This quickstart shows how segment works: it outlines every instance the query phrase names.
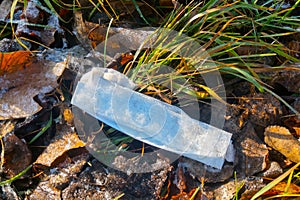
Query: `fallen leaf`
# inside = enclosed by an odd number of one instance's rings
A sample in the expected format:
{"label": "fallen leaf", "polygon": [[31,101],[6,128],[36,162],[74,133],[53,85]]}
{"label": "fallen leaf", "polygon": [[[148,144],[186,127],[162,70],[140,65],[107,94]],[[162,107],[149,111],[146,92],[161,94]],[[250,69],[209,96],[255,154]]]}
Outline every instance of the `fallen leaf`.
{"label": "fallen leaf", "polygon": [[[97,45],[105,40],[106,35],[107,31],[107,28],[96,24],[90,31],[89,29],[88,38],[91,42],[93,48],[96,48]],[[93,24],[89,22],[85,22],[85,26],[88,27],[94,26],[93,25]],[[109,38],[113,33],[110,29],[109,34]]]}
{"label": "fallen leaf", "polygon": [[263,177],[271,178],[275,178],[279,176],[283,173],[283,169],[281,168],[280,164],[274,161],[272,161],[269,165],[268,169],[266,170],[262,173]]}
{"label": "fallen leaf", "polygon": [[172,200],[189,200],[190,198],[190,197],[186,192],[182,192],[178,194],[171,197]]}
{"label": "fallen leaf", "polygon": [[82,169],[85,165],[90,157],[88,153],[84,153],[77,156],[67,159],[64,160],[63,166],[62,166],[55,168],[57,170],[49,170],[51,171],[49,175],[47,176],[41,177],[42,180],[38,183],[37,187],[33,190],[28,199],[34,200],[45,199],[60,199],[62,191],[67,185],[69,185],[72,180],[80,173]]}
{"label": "fallen leaf", "polygon": [[[104,41],[106,36],[107,30],[107,28],[98,24],[90,22],[84,21],[82,14],[80,11],[75,11],[74,13],[75,29],[75,33],[77,37],[83,46],[85,46],[88,50],[91,46],[94,48],[100,43]],[[110,36],[115,33],[111,28],[109,31],[109,36]]]}
{"label": "fallen leaf", "polygon": [[[107,4],[110,4],[111,8],[117,13],[119,13],[123,16],[127,14],[127,15],[131,15],[135,12],[136,8],[136,7],[132,1],[126,1],[112,0]],[[147,11],[151,10],[152,11],[148,5],[147,7],[147,4],[141,1],[137,1],[136,3],[139,8],[143,8],[142,12],[144,15],[145,11]]]}
{"label": "fallen leaf", "polygon": [[45,166],[50,167],[54,164],[54,162],[70,150],[79,148],[85,146],[85,143],[81,140],[80,140],[78,136],[74,131],[73,133],[71,129],[69,126],[65,125],[57,125],[57,135],[54,139],[54,140],[37,159],[35,163],[35,165],[41,165]]}
{"label": "fallen leaf", "polygon": [[71,124],[69,125],[73,124],[74,116],[74,115],[71,110],[72,109],[67,108],[65,110],[64,108],[63,114],[64,120],[68,123],[66,124]]}
{"label": "fallen leaf", "polygon": [[25,142],[24,142],[16,136],[13,132],[13,127],[15,126],[9,122],[7,123],[1,124],[0,129],[1,133],[1,137],[3,141],[4,147],[4,155],[3,170],[7,177],[11,178],[12,177],[16,175],[22,171],[31,164],[32,156],[31,152]]}
{"label": "fallen leaf", "polygon": [[264,139],[267,144],[271,147],[278,151],[290,160],[297,163],[300,162],[300,142],[294,137],[293,136],[287,128],[279,126],[270,126],[265,129],[264,135],[265,135]]}
{"label": "fallen leaf", "polygon": [[114,56],[113,60],[109,63],[108,62],[107,68],[111,68],[117,70],[121,72],[124,71],[124,65],[125,65],[134,59],[134,55],[130,52],[128,53],[118,53]]}
{"label": "fallen leaf", "polygon": [[6,73],[11,73],[24,69],[30,65],[33,61],[34,59],[35,58],[31,56],[31,52],[27,51],[15,51],[17,52],[4,53],[0,53],[0,76],[5,74]]}
{"label": "fallen leaf", "polygon": [[[268,191],[263,195],[264,197],[272,195],[272,196],[275,195],[284,194],[282,193],[291,194],[299,194],[300,192],[300,187],[295,184],[291,183],[290,184],[288,187],[286,182],[281,182],[279,183]],[[287,191],[284,190],[288,189],[287,190]]]}
{"label": "fallen leaf", "polygon": [[0,8],[1,12],[0,13],[0,19],[2,20],[6,18],[9,13],[9,12],[11,8],[12,2],[11,0],[3,0],[2,2],[1,0]]}
{"label": "fallen leaf", "polygon": [[297,116],[294,116],[290,117],[284,121],[284,124],[291,130],[293,129],[295,132],[295,136],[299,138],[300,136],[300,120]]}
{"label": "fallen leaf", "polygon": [[177,179],[177,183],[176,181],[177,188],[181,191],[179,192],[183,192],[186,188],[186,182],[184,172],[183,166],[180,165],[176,171]]}
{"label": "fallen leaf", "polygon": [[[89,49],[92,46],[96,50],[101,53],[103,53],[104,45],[105,45],[106,49],[107,56],[114,57],[118,53],[122,53],[130,51],[139,49],[143,43],[143,48],[151,48],[151,41],[155,41],[157,35],[154,35],[154,29],[152,28],[135,29],[110,27],[109,29],[106,27],[90,22],[84,22],[81,12],[74,12],[75,18],[74,16],[75,26],[75,33],[82,45]],[[105,44],[104,41],[106,37],[108,31],[108,39]],[[152,40],[149,40],[150,35]]]}
{"label": "fallen leaf", "polygon": [[27,67],[22,70],[16,71],[13,73],[3,74],[0,78],[0,120],[10,119],[15,118],[22,118],[30,116],[41,110],[41,106],[32,98],[39,94],[45,94],[51,92],[58,85],[57,80],[62,73],[66,65],[61,63],[56,64],[52,62],[43,60],[37,60],[34,62],[30,63]]}
{"label": "fallen leaf", "polygon": [[[202,197],[201,192],[196,190],[198,189],[196,188],[193,189],[189,191],[191,192],[188,193],[184,192],[180,192],[180,193],[171,197],[171,200],[191,200],[192,198],[192,196],[196,194],[195,198],[193,199],[202,199]],[[204,195],[205,196],[204,194],[203,197],[204,197],[203,199],[205,199]]]}
{"label": "fallen leaf", "polygon": [[27,6],[22,9],[22,13],[20,17],[20,22],[17,27],[15,34],[18,36],[30,37],[30,38],[39,42],[47,46],[53,46],[58,47],[62,45],[62,40],[60,39],[64,31],[60,26],[59,21],[58,15],[48,15],[47,10],[43,6],[39,6],[35,1],[28,1]]}
{"label": "fallen leaf", "polygon": [[50,187],[52,186],[48,183],[50,182],[42,181],[38,184],[38,188],[37,186],[30,195],[28,199],[34,200],[45,199],[61,199],[61,190],[58,189],[54,187]]}
{"label": "fallen leaf", "polygon": [[247,96],[240,99],[239,102],[245,110],[241,117],[244,119],[242,120],[247,120],[257,127],[262,127],[264,128],[270,125],[272,125],[280,122],[280,116],[282,115],[283,111],[280,101],[272,95],[270,94],[256,93],[252,93]]}

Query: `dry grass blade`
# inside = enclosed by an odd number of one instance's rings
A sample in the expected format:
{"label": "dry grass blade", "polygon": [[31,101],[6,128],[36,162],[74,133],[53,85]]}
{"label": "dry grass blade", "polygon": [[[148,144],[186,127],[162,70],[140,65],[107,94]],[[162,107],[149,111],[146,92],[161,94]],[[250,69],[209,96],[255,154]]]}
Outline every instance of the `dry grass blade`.
{"label": "dry grass blade", "polygon": [[13,20],[14,14],[18,0],[14,0],[11,7],[10,14],[10,22],[12,30],[13,35],[16,39],[19,44],[25,49],[29,51],[30,51],[28,47],[16,36],[13,24]]}

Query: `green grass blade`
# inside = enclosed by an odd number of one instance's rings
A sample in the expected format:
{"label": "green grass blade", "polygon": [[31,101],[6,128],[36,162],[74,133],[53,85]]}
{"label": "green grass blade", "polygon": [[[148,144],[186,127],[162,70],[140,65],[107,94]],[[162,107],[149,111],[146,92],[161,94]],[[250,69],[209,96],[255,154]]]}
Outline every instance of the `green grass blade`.
{"label": "green grass blade", "polygon": [[39,134],[37,134],[32,138],[28,144],[31,144],[36,140],[46,131],[51,127],[52,123],[52,112],[50,115],[50,118],[46,125],[47,126],[45,126],[41,129],[42,130],[37,133]]}
{"label": "green grass blade", "polygon": [[271,189],[280,182],[288,176],[289,176],[289,174],[293,172],[300,164],[300,163],[297,163],[297,164],[284,173],[268,184],[260,190],[253,196],[252,197],[250,200],[254,200],[258,198],[259,196],[263,195],[263,194]]}
{"label": "green grass blade", "polygon": [[151,25],[150,24],[146,19],[142,13],[136,1],[137,0],[131,0],[133,3],[135,7],[135,8],[139,14],[140,16],[147,25]]}
{"label": "green grass blade", "polygon": [[300,2],[300,0],[296,1],[298,2],[295,2],[293,6],[289,9],[288,10],[284,16],[282,17],[282,21],[284,21],[287,16],[295,9],[296,9]]}
{"label": "green grass blade", "polygon": [[69,23],[71,20],[71,19],[68,21],[66,21],[62,18],[60,16],[55,9],[49,0],[44,0],[44,3],[48,6],[52,13],[56,15],[61,21],[65,23]]}
{"label": "green grass blade", "polygon": [[30,165],[21,172],[15,176],[7,180],[0,182],[0,186],[1,186],[12,183],[14,181],[18,179],[26,173],[31,169],[32,165]]}
{"label": "green grass blade", "polygon": [[263,92],[265,89],[254,77],[245,70],[237,68],[238,67],[224,67],[219,70],[222,72],[224,72],[235,76],[245,80],[251,83],[261,92]]}

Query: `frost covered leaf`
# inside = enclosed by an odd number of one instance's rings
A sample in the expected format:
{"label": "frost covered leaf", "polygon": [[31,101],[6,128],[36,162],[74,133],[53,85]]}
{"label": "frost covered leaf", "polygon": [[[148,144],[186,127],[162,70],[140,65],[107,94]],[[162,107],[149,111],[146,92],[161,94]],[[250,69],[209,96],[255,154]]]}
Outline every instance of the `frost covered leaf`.
{"label": "frost covered leaf", "polygon": [[[38,112],[41,108],[39,104],[34,101],[33,97],[39,94],[44,94],[52,91],[57,85],[57,79],[62,73],[66,65],[60,63],[56,64],[52,62],[43,60],[37,60],[34,62],[32,62],[25,67],[19,67],[17,72],[16,70],[12,73],[3,73],[3,75],[0,75],[0,120],[16,118],[21,118],[30,116]],[[17,63],[19,64],[24,66],[24,63]]]}
{"label": "frost covered leaf", "polygon": [[35,165],[40,165],[47,166],[49,167],[53,165],[53,163],[67,152],[70,150],[79,148],[85,146],[85,143],[79,139],[78,135],[74,132],[73,132],[69,126],[63,125],[57,125],[57,135],[54,139],[54,140],[37,159],[35,163]]}
{"label": "frost covered leaf", "polygon": [[49,16],[49,10],[44,7],[39,3],[35,1],[29,1],[24,8],[22,13],[20,16],[20,21],[16,24],[18,24],[16,31],[16,36],[30,38],[43,44],[47,46],[58,47],[62,46],[62,40],[60,39],[63,33],[63,29],[59,26],[59,19],[57,15],[51,14]]}
{"label": "frost covered leaf", "polygon": [[12,1],[10,0],[3,0],[2,2],[1,0],[0,9],[2,12],[0,12],[0,19],[3,20],[4,20],[9,13],[8,11],[10,10],[12,3]]}

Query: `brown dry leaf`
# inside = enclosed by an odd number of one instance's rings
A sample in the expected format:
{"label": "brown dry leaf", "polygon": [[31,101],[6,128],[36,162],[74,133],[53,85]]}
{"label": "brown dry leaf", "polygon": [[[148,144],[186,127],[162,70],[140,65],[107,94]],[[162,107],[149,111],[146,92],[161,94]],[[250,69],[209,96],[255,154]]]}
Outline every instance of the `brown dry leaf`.
{"label": "brown dry leaf", "polygon": [[[279,183],[275,186],[265,193],[264,194],[263,196],[271,196],[285,193],[290,194],[299,194],[300,192],[300,187],[295,184],[291,183],[288,187],[286,182],[281,182]],[[287,190],[287,191],[284,190],[288,189]]]}
{"label": "brown dry leaf", "polygon": [[[91,28],[88,34],[88,38],[91,42],[92,47],[95,49],[98,44],[104,41],[106,36],[107,30],[107,28],[96,24],[94,24],[90,22],[85,22],[85,26],[88,28]],[[109,37],[110,37],[115,33],[112,30],[109,30]],[[92,28],[90,27],[94,27]]]}
{"label": "brown dry leaf", "polygon": [[172,0],[159,0],[159,5],[162,6],[171,6],[169,7],[173,6]]}
{"label": "brown dry leaf", "polygon": [[38,112],[41,108],[39,104],[33,100],[33,97],[39,94],[43,94],[51,92],[58,85],[57,80],[64,70],[65,64],[60,63],[56,64],[52,62],[43,60],[37,60],[37,61],[30,63],[27,67],[22,70],[0,76],[0,120],[10,119],[15,118],[22,118],[30,116]]}
{"label": "brown dry leaf", "polygon": [[27,51],[15,51],[17,52],[3,53],[1,51],[0,56],[0,76],[5,74],[6,73],[12,73],[23,69],[27,67],[33,62],[34,58],[34,57],[31,56],[31,52]]}
{"label": "brown dry leaf", "polygon": [[12,177],[18,174],[31,164],[32,155],[31,152],[26,144],[15,135],[12,133],[8,133],[4,138],[5,141],[4,146],[5,146],[4,151],[5,152],[4,157],[5,162],[3,168],[4,166],[4,172],[11,177]]}
{"label": "brown dry leaf", "polygon": [[278,126],[270,126],[265,129],[264,135],[265,135],[264,139],[267,144],[271,147],[278,151],[290,160],[297,163],[300,162],[300,142],[295,138],[293,136],[287,128]]}
{"label": "brown dry leaf", "polygon": [[294,129],[296,137],[298,137],[299,139],[300,135],[300,120],[297,116],[293,116],[291,117],[290,117],[284,121],[284,124],[289,128],[291,129],[289,130]]}
{"label": "brown dry leaf", "polygon": [[253,95],[252,93],[247,96],[240,99],[239,98],[239,102],[245,110],[241,117],[244,118],[241,120],[250,120],[252,124],[258,127],[260,126],[264,128],[270,125],[276,124],[280,122],[280,117],[283,113],[282,108],[280,101],[270,94],[254,93]]}
{"label": "brown dry leaf", "polygon": [[154,34],[154,29],[152,28],[134,29],[126,28],[122,28],[110,27],[109,31],[108,28],[91,22],[84,22],[82,15],[79,11],[75,11],[74,14],[75,26],[74,30],[76,35],[81,42],[81,43],[85,48],[90,49],[92,45],[92,47],[101,53],[103,53],[104,45],[104,41],[106,37],[107,31],[108,29],[108,36],[109,40],[107,40],[106,46],[106,51],[108,56],[113,57],[118,53],[124,53],[128,51],[133,50],[139,49],[140,45],[143,44],[145,49],[151,47],[149,39],[149,36],[152,36],[151,39],[155,40],[156,36],[152,34]]}
{"label": "brown dry leaf", "polygon": [[173,200],[189,200],[190,198],[190,197],[186,192],[182,192],[179,194],[175,195],[170,198]]}
{"label": "brown dry leaf", "polygon": [[3,170],[7,177],[11,178],[12,177],[16,175],[22,171],[31,164],[32,156],[30,149],[29,151],[28,146],[13,133],[14,126],[12,123],[8,122],[0,125],[0,132],[2,140],[4,144],[4,157]]}
{"label": "brown dry leaf", "polygon": [[[92,46],[94,48],[100,43],[104,41],[106,36],[107,30],[107,28],[98,24],[84,21],[82,14],[80,11],[74,11],[74,15],[75,27],[74,26],[76,37],[80,40],[82,45],[86,48],[88,49]],[[109,36],[110,36],[114,33],[110,28],[109,32]]]}
{"label": "brown dry leaf", "polygon": [[[43,7],[38,5],[35,1],[28,1],[26,7],[22,9],[22,13],[20,16],[20,21],[15,32],[16,36],[30,38],[39,42],[47,46],[58,47],[62,45],[62,40],[57,38],[61,38],[63,31],[59,24],[59,20],[57,15],[49,15]],[[37,26],[27,25],[30,24],[37,24],[43,26]]]}
{"label": "brown dry leaf", "polygon": [[54,139],[54,140],[37,159],[35,163],[37,165],[41,165],[49,167],[51,167],[55,162],[58,159],[70,150],[79,148],[85,146],[85,143],[81,140],[80,140],[78,136],[74,131],[73,133],[71,129],[69,126],[65,125],[57,125],[57,135]]}
{"label": "brown dry leaf", "polygon": [[112,17],[115,18],[120,18],[124,19],[120,21],[120,23],[124,22],[126,26],[127,25],[132,21],[128,20],[124,20],[127,19],[134,18],[134,20],[140,16],[136,15],[138,14],[136,6],[137,5],[144,17],[151,16],[152,16],[156,13],[154,9],[151,7],[150,2],[142,1],[136,1],[134,4],[133,1],[123,0],[109,0],[111,1],[106,1],[108,6],[106,7],[109,8],[113,11],[114,15],[110,12],[107,9],[106,13]]}
{"label": "brown dry leaf", "polygon": [[190,199],[190,197],[185,191],[187,188],[186,184],[186,180],[185,180],[186,178],[184,174],[183,168],[182,166],[178,166],[178,169],[176,171],[176,185],[180,192],[177,194],[172,196],[171,199],[174,200],[181,200]]}
{"label": "brown dry leaf", "polygon": [[[191,197],[193,196],[197,189],[198,188],[193,188],[195,189],[192,189],[189,193],[183,192],[180,193],[171,197],[172,200],[188,200],[192,199]],[[200,199],[198,198],[202,199],[200,193],[202,192],[199,192],[196,194],[196,198],[194,199]]]}
{"label": "brown dry leaf", "polygon": [[70,183],[77,175],[82,169],[87,162],[89,155],[88,153],[84,153],[77,156],[65,160],[62,166],[57,167],[55,171],[54,170],[50,173],[51,174],[42,178],[42,179],[35,188],[29,195],[27,199],[33,200],[50,199],[61,199],[63,189],[70,184]]}

